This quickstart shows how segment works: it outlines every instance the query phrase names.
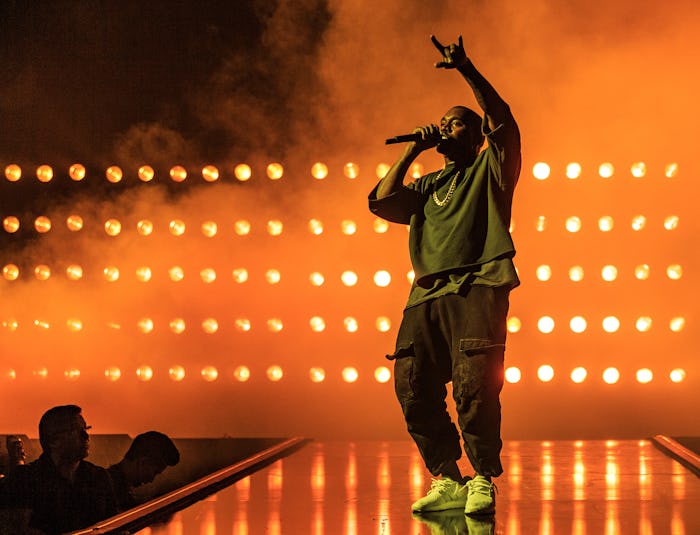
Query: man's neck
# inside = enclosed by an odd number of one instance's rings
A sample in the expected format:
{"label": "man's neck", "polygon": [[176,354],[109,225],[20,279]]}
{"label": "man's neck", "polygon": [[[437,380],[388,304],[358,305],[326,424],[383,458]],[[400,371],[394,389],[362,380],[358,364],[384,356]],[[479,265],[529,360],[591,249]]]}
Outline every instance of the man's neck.
{"label": "man's neck", "polygon": [[72,483],[74,481],[76,472],[81,461],[80,459],[76,460],[68,460],[62,459],[57,456],[51,455],[52,461],[60,475]]}
{"label": "man's neck", "polygon": [[446,155],[444,157],[445,167],[452,165],[459,168],[465,168],[471,166],[474,162],[476,158],[476,155],[464,157],[456,158],[453,159]]}

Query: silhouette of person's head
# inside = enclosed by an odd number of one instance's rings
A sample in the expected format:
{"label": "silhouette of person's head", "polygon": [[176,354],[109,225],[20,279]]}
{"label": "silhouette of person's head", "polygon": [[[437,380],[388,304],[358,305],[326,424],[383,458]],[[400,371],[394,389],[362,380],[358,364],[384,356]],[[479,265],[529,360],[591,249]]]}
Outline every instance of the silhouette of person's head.
{"label": "silhouette of person's head", "polygon": [[10,468],[25,464],[26,458],[26,453],[21,437],[14,435],[8,435],[6,438],[6,447],[8,454],[8,464]]}
{"label": "silhouette of person's head", "polygon": [[123,469],[129,485],[133,487],[149,483],[169,466],[175,466],[180,460],[179,451],[171,439],[165,434],[155,431],[150,431],[137,435],[134,439],[120,464]]}
{"label": "silhouette of person's head", "polygon": [[39,425],[39,439],[43,452],[51,457],[56,464],[67,463],[79,461],[87,457],[89,450],[89,436],[87,432],[90,428],[81,414],[82,410],[78,405],[65,405],[51,408],[42,416]]}

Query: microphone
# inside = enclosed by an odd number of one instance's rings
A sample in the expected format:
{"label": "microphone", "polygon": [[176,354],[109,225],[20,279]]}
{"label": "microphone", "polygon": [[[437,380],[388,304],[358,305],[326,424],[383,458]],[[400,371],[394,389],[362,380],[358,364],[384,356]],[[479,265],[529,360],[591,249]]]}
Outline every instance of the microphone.
{"label": "microphone", "polygon": [[[421,133],[413,133],[409,134],[399,135],[385,140],[385,144],[395,144],[407,142],[418,142],[422,140]],[[439,142],[447,138],[439,134],[435,136],[435,140]]]}

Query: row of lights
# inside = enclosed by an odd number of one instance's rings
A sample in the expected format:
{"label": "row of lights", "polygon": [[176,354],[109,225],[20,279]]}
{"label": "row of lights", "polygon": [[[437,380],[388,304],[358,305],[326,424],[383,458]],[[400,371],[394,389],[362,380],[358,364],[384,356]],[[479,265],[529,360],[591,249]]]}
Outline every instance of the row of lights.
{"label": "row of lights", "polygon": [[[204,381],[213,382],[220,378],[221,374],[215,366],[205,366],[200,369],[198,374]],[[356,383],[360,378],[360,374],[357,368],[350,366],[341,369],[340,376],[345,383]],[[282,367],[278,365],[271,365],[265,371],[266,378],[272,382],[279,382],[284,378],[285,373]],[[155,374],[153,367],[146,365],[141,365],[135,371],[135,376],[139,381],[146,382],[151,381]],[[252,377],[251,370],[246,366],[242,365],[235,368],[231,375],[233,379],[239,382],[247,382]],[[168,378],[176,382],[183,381],[188,374],[182,365],[173,365],[168,370]],[[308,375],[311,382],[318,383],[324,382],[327,378],[327,371],[321,367],[313,367],[309,369]],[[107,380],[113,382],[119,381],[124,375],[121,368],[114,366],[104,369],[104,375]],[[391,378],[391,371],[385,367],[377,367],[373,372],[374,379],[380,383],[387,383]],[[68,380],[75,381],[81,378],[81,371],[77,368],[70,368],[63,371],[63,377]],[[41,379],[49,378],[49,371],[45,366],[32,370],[32,376]],[[5,372],[5,378],[11,380],[17,379],[17,373],[13,368]]]}
{"label": "row of lights", "polygon": [[[249,164],[242,163],[233,166],[233,175],[239,182],[245,182],[251,179],[253,175],[252,169]],[[217,182],[221,177],[221,171],[216,165],[206,165],[198,173],[205,182]],[[125,179],[125,172],[120,166],[114,165],[107,168],[104,174],[106,179],[111,183],[118,183]],[[54,170],[52,166],[44,164],[37,167],[35,171],[36,178],[43,183],[51,182],[54,177]],[[271,180],[279,180],[284,176],[285,170],[282,164],[274,162],[266,165],[265,174]],[[184,182],[190,175],[185,167],[178,164],[170,168],[168,175],[173,182]],[[68,175],[71,180],[78,182],[87,178],[87,172],[85,166],[79,163],[69,166]],[[21,167],[16,164],[11,164],[5,167],[5,178],[11,182],[17,182],[22,178],[23,172]],[[137,171],[136,175],[141,182],[149,182],[155,179],[156,175],[155,170],[150,165],[143,165]],[[317,162],[312,165],[310,172],[312,177],[319,180],[327,178],[329,174],[328,166],[321,162]],[[343,175],[350,180],[359,177],[359,168],[357,164],[348,161],[343,167]],[[377,173],[381,169],[388,168],[385,163],[377,167]]]}
{"label": "row of lights", "polygon": [[[22,274],[18,264],[10,263],[3,266],[2,271],[3,278],[8,281],[17,281]],[[32,271],[36,280],[45,281],[54,276],[54,270],[46,264],[35,265]],[[85,272],[80,264],[71,264],[65,268],[65,275],[69,280],[76,281],[83,279]],[[551,281],[555,273],[550,265],[542,264],[535,269],[536,279],[542,282]],[[600,270],[600,276],[603,281],[610,282],[617,280],[619,276],[619,269],[614,265],[605,265]],[[108,266],[102,269],[101,275],[106,282],[114,282],[121,279],[122,272],[117,266]],[[387,270],[377,270],[372,277],[375,286],[386,287],[392,282],[392,276]],[[350,287],[357,285],[359,281],[358,274],[350,269],[342,272],[339,278],[343,285]],[[148,266],[140,266],[133,272],[137,281],[148,282],[153,279],[153,269]],[[247,268],[238,267],[231,271],[232,280],[240,284],[248,282],[251,274]],[[202,268],[198,274],[201,281],[207,284],[215,282],[220,276],[214,268]],[[683,275],[683,268],[679,263],[666,266],[665,273],[669,280],[680,280]],[[638,280],[648,280],[651,275],[651,267],[647,264],[641,264],[634,267],[634,277]],[[572,282],[581,282],[585,277],[585,270],[581,265],[569,267],[568,276]],[[168,278],[173,282],[179,282],[185,279],[185,270],[180,266],[173,266],[168,269]],[[274,285],[282,281],[282,273],[277,269],[272,268],[265,271],[264,278],[267,283]],[[311,272],[308,278],[311,285],[322,286],[326,280],[326,276],[320,272]],[[407,282],[412,283],[415,277],[414,271],[410,270],[406,275]]]}
{"label": "row of lights", "polygon": [[[545,180],[551,177],[551,166],[545,162],[538,162],[533,165],[532,174],[537,180]],[[198,172],[206,182],[217,182],[221,176],[219,168],[213,165],[206,165]],[[249,164],[241,163],[233,167],[233,175],[238,180],[244,182],[252,178],[252,169]],[[36,167],[35,174],[39,182],[50,182],[54,177],[54,169],[49,165],[44,164]],[[186,168],[179,164],[170,168],[168,175],[173,182],[183,182],[188,178],[189,174]],[[112,183],[120,183],[124,178],[124,172],[121,167],[114,165],[105,169],[105,178]],[[266,166],[265,173],[270,180],[278,180],[283,177],[285,170],[282,164],[275,162]],[[74,181],[83,181],[88,174],[84,165],[77,163],[69,166],[68,175]],[[310,173],[313,178],[320,180],[327,178],[329,174],[329,167],[321,162],[315,162],[310,169]],[[5,178],[11,182],[19,181],[23,173],[21,167],[15,163],[5,166]],[[580,163],[573,162],[566,165],[565,176],[573,180],[580,178],[584,172]],[[142,165],[135,175],[143,182],[151,182],[155,177],[155,171],[150,165]],[[649,170],[644,162],[635,162],[630,167],[630,175],[635,178],[644,178]],[[596,173],[602,178],[611,178],[617,171],[612,163],[606,162],[599,165]],[[352,162],[348,162],[343,167],[343,176],[353,180],[359,176],[359,166]],[[424,175],[425,171],[422,164],[414,162],[409,170],[408,175],[415,179]],[[664,168],[664,176],[671,179],[678,174],[678,163],[669,163]],[[381,163],[374,169],[378,179],[384,177],[390,168],[389,164]]]}
{"label": "row of lights", "polygon": [[[125,226],[119,219],[110,218],[101,225],[106,234],[113,237],[121,234]],[[183,219],[173,219],[167,223],[167,232],[174,236],[183,236],[189,226]],[[47,216],[37,216],[33,222],[34,230],[41,234],[49,232],[53,227],[53,221]],[[199,225],[200,232],[206,237],[218,236],[220,225],[216,221],[206,220]],[[151,220],[143,219],[136,222],[135,229],[140,236],[151,236],[155,230],[155,225]],[[278,219],[270,219],[265,224],[265,231],[272,236],[280,236],[284,230],[284,223]],[[18,232],[22,224],[17,216],[5,216],[3,220],[3,229],[10,234]],[[564,221],[564,228],[571,233],[581,232],[584,223],[579,216],[571,216]],[[66,220],[66,227],[72,232],[83,230],[85,223],[81,216],[72,213]],[[236,235],[245,236],[251,234],[252,224],[247,220],[238,220],[233,223],[233,230]],[[321,219],[313,218],[307,222],[307,230],[314,235],[322,235],[327,227]],[[648,227],[648,218],[643,215],[634,215],[630,223],[630,227],[635,233]],[[615,221],[610,215],[598,218],[597,227],[602,232],[611,232],[615,227]],[[357,231],[357,223],[350,219],[343,219],[339,226],[343,235],[354,235]],[[663,219],[663,228],[671,232],[679,227],[680,218],[676,215],[669,215]],[[389,230],[389,223],[380,217],[373,220],[373,231],[381,235]],[[547,216],[537,216],[534,226],[537,232],[545,232],[551,224]],[[511,231],[515,233],[515,224],[511,222]]]}
{"label": "row of lights", "polygon": [[[617,367],[609,367],[601,372],[602,381],[607,384],[618,384],[623,376]],[[550,365],[540,365],[537,370],[537,378],[544,383],[552,382],[556,376],[554,368]],[[568,374],[572,383],[581,384],[589,379],[589,371],[584,367],[576,367]],[[199,370],[199,377],[208,382],[216,381],[222,375],[215,366],[206,366]],[[280,365],[271,365],[265,371],[265,377],[272,382],[280,382],[286,374]],[[635,380],[641,384],[650,384],[654,379],[655,373],[650,368],[641,368],[634,373]],[[345,383],[355,383],[361,377],[356,367],[344,367],[339,375]],[[135,369],[135,377],[142,382],[152,381],[154,375],[154,369],[146,364]],[[505,371],[505,380],[510,384],[520,383],[524,377],[519,367],[508,367]],[[326,381],[327,373],[323,367],[311,367],[307,373],[311,382],[320,383]],[[236,367],[231,377],[238,382],[246,382],[251,379],[251,370],[244,365]],[[168,376],[172,381],[179,382],[185,379],[187,372],[183,366],[176,365],[168,368]],[[373,376],[378,383],[386,383],[393,377],[391,372],[387,367],[381,366],[374,369]],[[124,375],[119,367],[113,366],[105,369],[104,374],[107,380],[114,382],[119,381]],[[681,368],[675,368],[667,375],[672,383],[680,383],[686,380],[686,371]],[[79,380],[82,372],[76,368],[64,369],[63,376],[68,380]],[[40,379],[46,379],[49,375],[48,368],[42,367],[32,371],[33,376]],[[14,380],[18,377],[15,370],[11,369],[4,374],[7,379]]]}
{"label": "row of lights", "polygon": [[[206,318],[198,323],[205,334],[213,334],[219,332],[222,327],[222,322],[215,318]],[[168,328],[173,334],[182,334],[187,329],[188,323],[184,318],[176,317],[167,322]],[[156,328],[156,322],[151,318],[145,317],[139,319],[136,323],[136,329],[143,334],[152,333]],[[308,322],[310,329],[314,332],[324,332],[328,326],[328,322],[322,316],[312,316]],[[241,332],[249,332],[254,328],[250,319],[245,317],[235,318],[231,323],[235,330]],[[282,332],[286,323],[280,318],[269,318],[265,323],[267,330],[274,333]],[[359,330],[359,321],[354,317],[349,316],[342,319],[343,330],[353,334]],[[66,328],[71,332],[82,332],[86,326],[80,318],[68,318],[65,323]],[[391,328],[391,320],[385,316],[375,318],[374,325],[375,329],[380,332],[388,332]],[[0,322],[0,326],[10,332],[14,332],[20,329],[20,322],[15,318],[9,318]],[[52,323],[46,320],[36,319],[30,322],[31,327],[46,331],[52,328]],[[122,323],[111,322],[106,324],[110,330],[122,330]]]}
{"label": "row of lights", "polygon": [[[115,218],[110,218],[101,226],[106,234],[113,237],[121,234],[124,228],[122,222]],[[172,219],[167,225],[168,233],[174,236],[183,236],[189,226],[181,219]],[[201,223],[198,228],[205,237],[213,237],[218,235],[220,226],[216,221],[209,220]],[[143,219],[136,222],[135,229],[140,236],[150,236],[154,233],[156,225],[150,220]],[[35,231],[42,234],[49,232],[53,227],[53,222],[46,216],[38,216],[33,223]],[[3,228],[8,234],[16,233],[21,227],[20,219],[15,216],[6,216],[3,220]],[[282,234],[285,226],[281,220],[271,219],[265,223],[266,232],[272,236],[278,236]],[[66,219],[66,227],[73,233],[84,229],[85,223],[81,216],[73,214]],[[249,220],[238,220],[233,223],[233,230],[237,236],[248,236],[252,230],[252,226]],[[320,220],[315,218],[308,221],[307,227],[309,232],[314,235],[321,235],[326,229],[326,225]],[[343,219],[339,225],[341,232],[345,235],[354,235],[357,231],[357,223],[350,219]],[[372,229],[377,233],[386,233],[389,227],[389,222],[380,218],[375,218]]]}
{"label": "row of lights", "polygon": [[[610,282],[617,280],[619,276],[619,270],[617,266],[609,264],[603,266],[600,270],[600,276],[603,281]],[[550,281],[554,277],[554,272],[551,266],[546,264],[542,264],[535,269],[535,275],[537,280],[544,282]],[[581,265],[571,266],[568,270],[568,278],[573,282],[579,282],[585,279],[585,269]],[[648,264],[640,264],[634,267],[634,277],[638,280],[648,280],[651,275],[651,266]],[[679,264],[671,264],[666,267],[665,272],[668,279],[673,280],[678,280],[682,278],[683,274],[683,267]]]}
{"label": "row of lights", "polygon": [[[551,166],[545,162],[538,162],[533,165],[532,172],[535,179],[542,180],[547,180],[551,175]],[[581,178],[583,171],[581,164],[576,162],[568,163],[565,169],[565,175],[568,179],[575,180]],[[648,172],[647,165],[643,162],[634,162],[629,169],[630,173],[633,178],[642,178],[646,176]],[[605,179],[613,177],[616,171],[614,165],[608,161],[599,165],[597,171],[598,176]],[[664,168],[664,176],[667,178],[673,178],[677,176],[679,168],[677,163],[669,163]]]}
{"label": "row of lights", "polygon": [[[385,270],[377,270],[371,278],[377,287],[387,287],[391,282],[392,278],[390,273]],[[19,279],[21,274],[20,268],[15,264],[6,264],[2,269],[2,276],[9,281],[15,281]],[[102,271],[102,276],[106,282],[115,282],[121,278],[122,274],[120,269],[115,266],[107,266]],[[52,278],[53,272],[49,265],[41,264],[34,267],[33,272],[36,279],[42,281]],[[340,280],[344,286],[351,287],[356,286],[359,281],[359,277],[355,271],[347,270],[340,274]],[[67,267],[65,271],[67,279],[75,281],[80,280],[84,277],[84,271],[81,265],[73,264]],[[250,275],[247,268],[234,268],[231,273],[232,281],[241,284],[248,282]],[[135,270],[136,281],[149,282],[153,279],[153,270],[147,266],[141,266]],[[215,282],[218,277],[217,271],[212,268],[206,268],[199,271],[199,277],[202,282],[209,284]],[[174,266],[168,269],[168,278],[173,282],[179,282],[185,279],[185,270],[179,266]],[[264,274],[265,281],[272,285],[280,283],[282,279],[282,273],[276,269],[267,269]],[[308,278],[311,286],[322,286],[326,281],[326,276],[320,272],[311,272]],[[409,282],[413,280],[414,274],[412,270],[406,275]]]}
{"label": "row of lights", "polygon": [[[615,384],[620,382],[622,375],[619,369],[615,367],[608,367],[602,371],[601,376],[604,383],[609,384]],[[552,382],[556,376],[554,368],[550,365],[546,364],[538,367],[536,375],[539,380],[545,383]],[[579,384],[585,382],[589,377],[589,371],[584,367],[577,367],[569,372],[569,377],[572,382]],[[635,373],[635,380],[641,384],[647,384],[653,381],[655,374],[650,368],[640,368]],[[517,367],[510,367],[505,370],[505,380],[509,383],[517,383],[521,381],[523,377],[522,371]],[[668,376],[671,382],[676,383],[680,383],[686,380],[686,371],[681,368],[675,368],[669,372]]]}
{"label": "row of lights", "polygon": [[[605,316],[600,323],[604,332],[609,333],[615,333],[619,331],[621,327],[621,322],[619,318],[615,316]],[[582,316],[573,316],[568,323],[571,332],[578,334],[585,332],[589,327],[588,320]],[[542,316],[537,321],[537,327],[538,331],[544,334],[550,334],[555,330],[556,322],[551,316]],[[654,321],[650,316],[642,316],[634,319],[634,327],[636,331],[644,333],[651,331]],[[671,332],[680,332],[684,330],[686,326],[686,319],[681,316],[677,316],[670,319],[668,323],[668,327]],[[522,330],[522,322],[518,317],[512,316],[507,319],[507,330],[511,333],[516,333]]]}
{"label": "row of lights", "polygon": [[[583,222],[581,218],[577,216],[570,216],[565,219],[564,228],[571,233],[576,233],[581,231],[583,227]],[[597,221],[597,228],[602,232],[611,232],[615,227],[615,221],[613,217],[609,216],[602,216]],[[643,215],[634,215],[630,222],[630,228],[636,232],[640,231],[648,227],[648,218]],[[680,219],[678,215],[667,215],[663,221],[663,228],[669,231],[675,230],[679,227]],[[549,228],[549,219],[545,216],[538,216],[535,222],[535,228],[537,232],[543,232]]]}
{"label": "row of lights", "polygon": [[[588,320],[582,316],[575,316],[569,320],[569,328],[574,333],[579,334],[589,330]],[[219,332],[222,325],[220,321],[215,318],[206,318],[198,323],[205,334],[213,334]],[[550,316],[543,316],[537,320],[537,330],[545,335],[554,332],[556,321]],[[604,332],[613,333],[618,332],[621,327],[621,321],[615,316],[607,316],[600,322]],[[139,318],[135,325],[139,332],[146,334],[153,332],[156,328],[156,322],[150,317]],[[649,316],[641,316],[634,321],[635,329],[639,332],[650,332],[655,321]],[[187,322],[181,317],[171,319],[167,324],[170,331],[176,334],[182,334],[187,328]],[[328,325],[327,320],[320,316],[313,316],[308,322],[310,329],[314,332],[324,332]],[[237,331],[248,332],[252,330],[253,326],[251,320],[245,316],[234,319],[232,324]],[[686,326],[686,320],[683,316],[672,317],[667,326],[671,332],[682,332]],[[342,319],[343,329],[351,334],[359,331],[359,322],[356,317],[349,316]],[[374,326],[378,332],[388,332],[391,328],[391,320],[385,316],[379,316],[374,322]],[[281,332],[284,328],[284,321],[280,318],[271,318],[266,321],[267,330],[274,333]],[[523,326],[519,317],[512,316],[507,319],[507,331],[513,334],[520,332]],[[81,332],[85,328],[83,321],[78,318],[70,318],[64,323],[70,332]],[[20,327],[20,322],[13,317],[0,322],[0,326],[11,332],[17,331]],[[30,323],[33,327],[45,330],[51,329],[51,323],[45,320],[35,319]],[[112,330],[122,330],[122,324],[113,322],[105,324]]]}

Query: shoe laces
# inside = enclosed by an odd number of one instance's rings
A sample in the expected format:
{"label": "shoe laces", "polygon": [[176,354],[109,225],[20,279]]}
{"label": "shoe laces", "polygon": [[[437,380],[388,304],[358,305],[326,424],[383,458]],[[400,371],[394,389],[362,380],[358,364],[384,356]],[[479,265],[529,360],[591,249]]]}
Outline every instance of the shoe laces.
{"label": "shoe laces", "polygon": [[469,483],[469,487],[472,492],[490,496],[492,492],[497,493],[498,490],[496,484],[484,478],[473,478]]}
{"label": "shoe laces", "polygon": [[448,478],[438,479],[432,479],[431,487],[429,493],[439,493],[444,490],[448,490],[446,488],[454,484],[454,482]]}

